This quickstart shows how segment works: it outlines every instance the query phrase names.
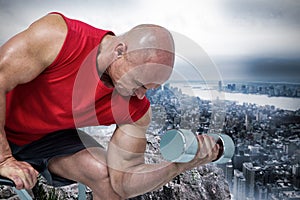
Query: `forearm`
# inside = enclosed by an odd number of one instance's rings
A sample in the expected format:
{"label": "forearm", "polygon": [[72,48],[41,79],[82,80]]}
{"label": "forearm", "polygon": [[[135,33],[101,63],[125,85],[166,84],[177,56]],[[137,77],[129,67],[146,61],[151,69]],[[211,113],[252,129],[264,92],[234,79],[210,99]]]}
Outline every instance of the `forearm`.
{"label": "forearm", "polygon": [[0,163],[5,160],[12,155],[11,152],[6,136],[4,129],[5,119],[5,113],[6,107],[5,100],[6,98],[5,93],[6,92],[2,91],[0,93]]}
{"label": "forearm", "polygon": [[138,132],[130,129],[130,127],[122,130],[118,129],[113,136],[108,149],[107,160],[110,176],[112,186],[119,195],[125,198],[136,196],[153,190],[169,182],[173,178],[179,174],[194,167],[208,163],[217,158],[219,150],[219,148],[216,144],[213,138],[205,135],[198,136],[199,146],[198,152],[193,160],[187,163],[171,163],[149,164],[145,164],[144,159],[144,153],[146,146],[146,139],[140,134],[131,135],[128,133],[133,132],[137,133]]}
{"label": "forearm", "polygon": [[7,159],[8,158],[12,156],[11,150],[9,146],[8,142],[6,138],[5,131],[4,133],[3,127],[0,131],[0,163]]}
{"label": "forearm", "polygon": [[8,144],[7,140],[5,136],[5,134],[1,133],[0,134],[0,167],[1,165],[1,164],[10,158],[12,158],[12,155],[11,150]]}
{"label": "forearm", "polygon": [[126,169],[126,172],[118,172],[122,174],[122,181],[115,183],[115,188],[120,195],[127,198],[139,195],[157,189],[166,184],[176,176],[182,172],[178,169],[177,164],[173,163],[168,163],[164,162],[159,164],[142,164]]}
{"label": "forearm", "polygon": [[2,157],[8,154],[11,155],[11,150],[10,150],[8,142],[6,136],[5,132],[2,128],[0,131],[0,162],[2,159]]}

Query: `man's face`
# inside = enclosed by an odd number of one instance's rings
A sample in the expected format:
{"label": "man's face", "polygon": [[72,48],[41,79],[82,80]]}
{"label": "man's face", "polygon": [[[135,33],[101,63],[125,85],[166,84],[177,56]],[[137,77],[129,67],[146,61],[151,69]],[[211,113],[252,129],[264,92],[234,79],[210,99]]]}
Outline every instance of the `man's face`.
{"label": "man's face", "polygon": [[121,71],[119,78],[115,83],[115,87],[119,94],[126,96],[136,96],[140,99],[143,99],[147,90],[149,89],[153,89],[157,88],[166,81],[169,77],[172,71],[171,67],[155,63],[147,63],[142,65],[131,67],[127,67],[129,68],[124,67]]}
{"label": "man's face", "polygon": [[120,95],[125,96],[136,96],[140,99],[143,99],[147,90],[158,88],[162,84],[167,81],[170,76],[172,72],[172,67],[174,63],[174,54],[167,51],[157,50],[143,49],[124,54],[118,59],[114,62],[112,67],[113,69],[112,73],[110,74],[115,88]]}

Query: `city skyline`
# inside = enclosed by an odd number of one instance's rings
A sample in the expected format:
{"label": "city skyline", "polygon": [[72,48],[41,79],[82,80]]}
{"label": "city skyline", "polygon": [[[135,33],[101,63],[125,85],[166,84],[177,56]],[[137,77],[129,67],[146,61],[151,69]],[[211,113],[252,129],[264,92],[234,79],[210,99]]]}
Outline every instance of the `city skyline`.
{"label": "city skyline", "polygon": [[[300,182],[299,175],[299,147],[300,143],[299,138],[299,110],[291,111],[279,109],[271,105],[266,105],[262,106],[251,103],[238,104],[234,101],[222,101],[214,102],[193,96],[185,95],[180,88],[168,86],[164,86],[163,90],[153,91],[149,92],[148,96],[153,108],[153,122],[151,125],[152,134],[164,134],[164,131],[174,128],[187,129],[199,134],[216,133],[221,132],[228,135],[234,140],[235,146],[235,153],[231,162],[224,164],[219,164],[218,167],[222,168],[230,189],[232,199],[237,199],[242,200],[251,199],[267,200],[286,199],[291,200],[300,198],[299,187]],[[160,112],[162,106],[166,112]]]}

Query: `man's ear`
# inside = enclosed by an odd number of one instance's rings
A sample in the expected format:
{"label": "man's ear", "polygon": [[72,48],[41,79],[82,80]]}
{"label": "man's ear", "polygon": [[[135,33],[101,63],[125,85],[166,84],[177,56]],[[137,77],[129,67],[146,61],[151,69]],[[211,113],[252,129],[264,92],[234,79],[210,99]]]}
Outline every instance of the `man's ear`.
{"label": "man's ear", "polygon": [[115,47],[115,51],[114,51],[116,58],[121,58],[124,53],[126,52],[127,48],[126,44],[122,42],[120,43]]}

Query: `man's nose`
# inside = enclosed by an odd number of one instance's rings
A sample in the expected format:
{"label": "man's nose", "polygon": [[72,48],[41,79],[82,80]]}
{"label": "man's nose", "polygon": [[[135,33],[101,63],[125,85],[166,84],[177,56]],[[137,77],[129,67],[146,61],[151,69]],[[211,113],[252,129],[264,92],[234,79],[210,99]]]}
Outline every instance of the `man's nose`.
{"label": "man's nose", "polygon": [[147,90],[142,87],[138,88],[136,91],[135,89],[135,94],[138,98],[139,99],[143,99],[145,96]]}

